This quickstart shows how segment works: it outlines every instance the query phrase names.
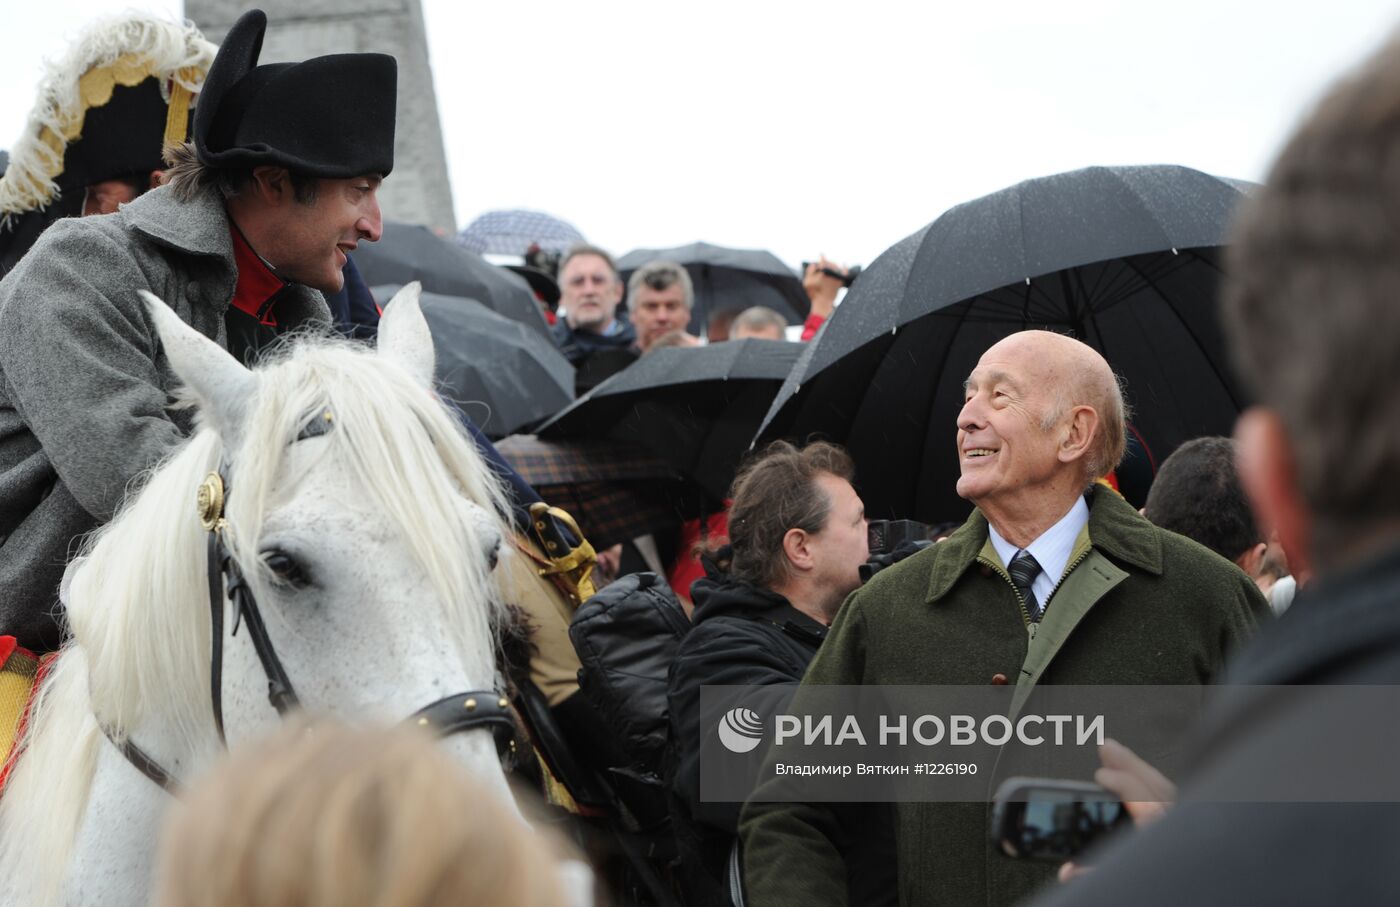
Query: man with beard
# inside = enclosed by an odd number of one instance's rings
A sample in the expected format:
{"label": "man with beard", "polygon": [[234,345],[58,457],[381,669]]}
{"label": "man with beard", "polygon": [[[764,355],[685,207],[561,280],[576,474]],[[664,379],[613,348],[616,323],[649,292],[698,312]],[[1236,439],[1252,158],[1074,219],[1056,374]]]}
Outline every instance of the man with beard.
{"label": "man with beard", "polygon": [[[734,481],[729,518],[729,551],[720,553],[718,567],[692,585],[694,626],[684,639],[669,676],[671,811],[691,905],[728,904],[727,864],[734,844],[741,804],[703,801],[700,795],[701,718],[701,685],[773,686],[778,694],[793,691],[821,646],[846,596],[860,584],[859,568],[870,558],[864,507],[853,487],[854,467],[848,455],[836,445],[818,441],[801,450],[778,441],[742,469]],[[853,882],[853,898],[867,903],[866,891],[890,886],[890,872],[878,873],[873,866],[888,848],[888,812],[881,807],[846,808],[850,835],[839,844],[864,870]]]}

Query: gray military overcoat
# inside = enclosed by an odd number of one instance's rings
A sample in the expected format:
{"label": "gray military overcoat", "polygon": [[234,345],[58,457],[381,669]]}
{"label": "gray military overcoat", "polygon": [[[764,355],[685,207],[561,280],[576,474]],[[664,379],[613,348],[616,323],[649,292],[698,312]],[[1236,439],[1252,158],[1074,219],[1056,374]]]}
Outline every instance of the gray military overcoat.
{"label": "gray military overcoat", "polygon": [[[58,590],[65,563],[84,534],[111,519],[132,482],[183,439],[189,425],[167,411],[174,383],[137,290],[147,289],[166,301],[182,319],[210,338],[226,346],[225,314],[234,294],[237,276],[228,218],[221,199],[212,193],[185,204],[165,188],[152,191],[111,215],[56,221],[0,284],[0,634],[17,635],[21,644],[41,650],[54,648],[60,636]],[[278,304],[279,323],[289,327],[330,320],[324,297],[317,291],[295,286]]]}

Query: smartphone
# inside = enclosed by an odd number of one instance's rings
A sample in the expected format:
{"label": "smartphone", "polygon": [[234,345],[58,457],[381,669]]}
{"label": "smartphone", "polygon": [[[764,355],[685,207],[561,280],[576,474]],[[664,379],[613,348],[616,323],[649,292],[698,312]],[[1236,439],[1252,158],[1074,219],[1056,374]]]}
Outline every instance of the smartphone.
{"label": "smartphone", "polygon": [[999,786],[994,796],[991,820],[991,832],[994,844],[1010,857],[1063,862],[1073,859],[1083,863],[1082,853],[1121,826],[1132,824],[1122,800],[1108,790],[1093,783],[1065,780],[1017,777],[1009,779]]}

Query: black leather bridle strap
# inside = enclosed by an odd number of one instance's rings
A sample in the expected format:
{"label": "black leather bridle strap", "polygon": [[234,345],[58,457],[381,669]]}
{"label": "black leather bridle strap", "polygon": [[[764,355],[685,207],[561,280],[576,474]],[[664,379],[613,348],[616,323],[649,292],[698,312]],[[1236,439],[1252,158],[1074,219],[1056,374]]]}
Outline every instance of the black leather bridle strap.
{"label": "black leather bridle strap", "polygon": [[222,711],[222,655],[224,620],[223,574],[220,569],[222,545],[217,531],[207,532],[207,551],[209,594],[211,625],[211,651],[210,666],[211,698],[214,720],[221,745],[227,746]]}
{"label": "black leather bridle strap", "polygon": [[102,729],[105,736],[133,767],[170,794],[178,796],[181,790],[180,783],[143,750],[128,738],[119,742],[114,738],[107,727],[103,724]]}
{"label": "black leather bridle strap", "polygon": [[235,634],[239,620],[247,625],[250,638],[268,681],[268,699],[279,714],[284,715],[299,706],[299,700],[268,634],[255,598],[238,564],[220,542],[220,557],[230,599],[235,611]]}
{"label": "black leather bridle strap", "polygon": [[442,737],[469,730],[491,729],[499,754],[508,749],[516,728],[515,716],[506,697],[497,691],[483,690],[450,695],[421,709],[410,718],[409,722],[432,730]]}

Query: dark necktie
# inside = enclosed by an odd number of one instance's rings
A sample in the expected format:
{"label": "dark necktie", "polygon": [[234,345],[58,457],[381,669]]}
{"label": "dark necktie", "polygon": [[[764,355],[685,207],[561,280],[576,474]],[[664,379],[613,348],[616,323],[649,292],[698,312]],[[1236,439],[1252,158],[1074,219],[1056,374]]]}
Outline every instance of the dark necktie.
{"label": "dark necktie", "polygon": [[1041,572],[1041,567],[1028,551],[1021,550],[1013,558],[1008,567],[1008,571],[1014,584],[1024,599],[1030,619],[1034,622],[1039,622],[1042,610],[1032,590],[1032,585],[1035,579]]}

